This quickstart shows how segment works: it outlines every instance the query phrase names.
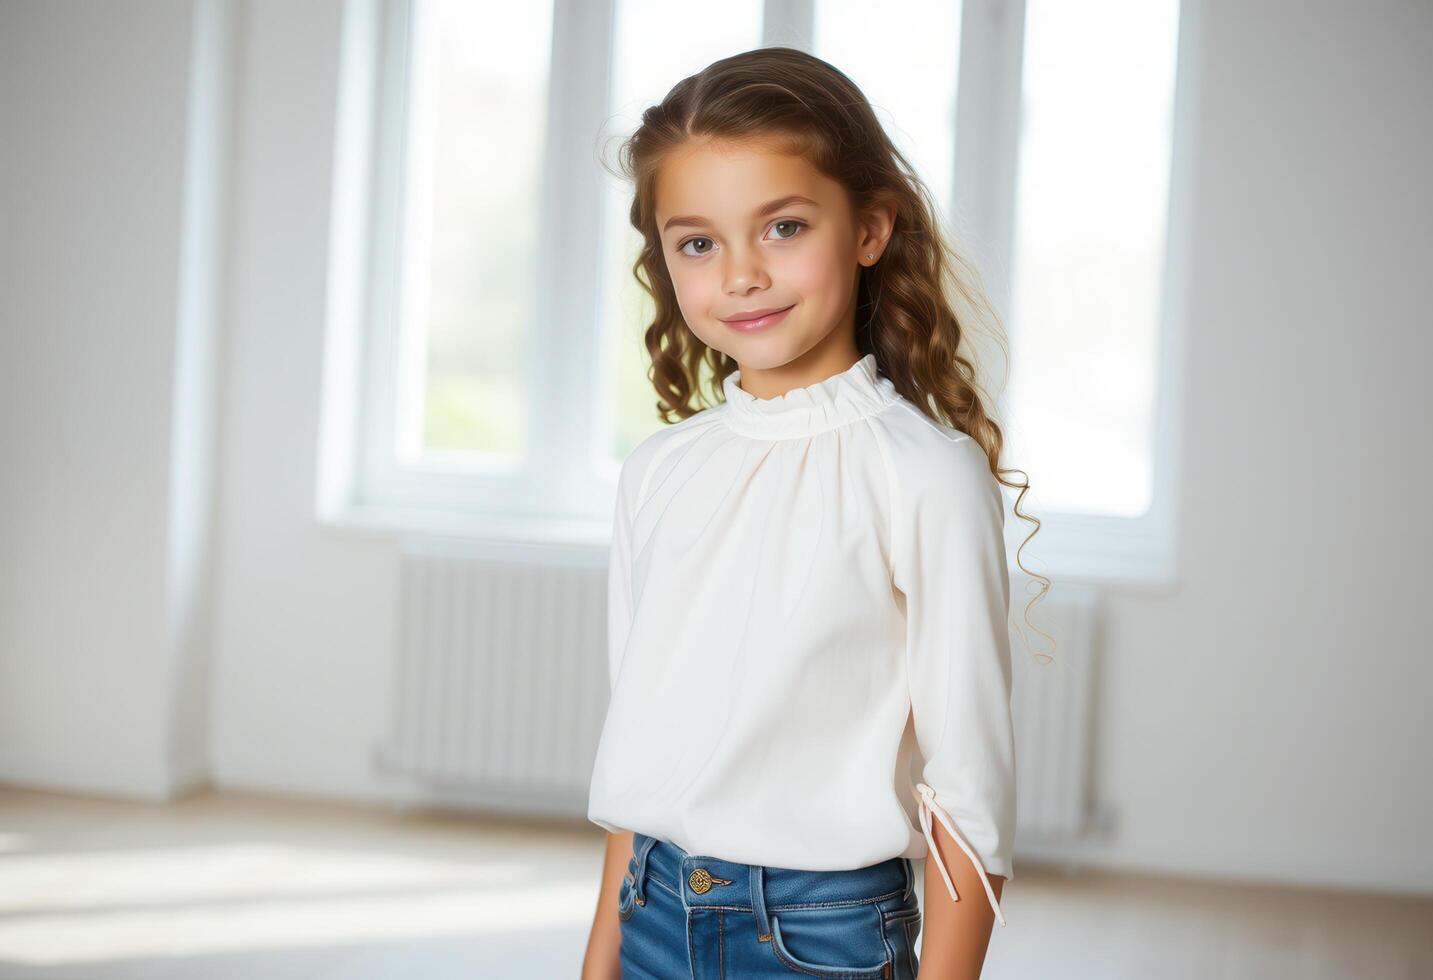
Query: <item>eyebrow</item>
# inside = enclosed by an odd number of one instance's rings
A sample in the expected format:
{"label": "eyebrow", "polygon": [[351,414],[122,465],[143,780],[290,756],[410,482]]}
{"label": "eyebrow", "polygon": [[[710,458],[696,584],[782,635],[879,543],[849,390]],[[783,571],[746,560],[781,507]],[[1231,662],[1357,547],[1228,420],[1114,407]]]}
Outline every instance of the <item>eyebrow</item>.
{"label": "eyebrow", "polygon": [[[754,212],[756,216],[765,216],[794,204],[803,204],[820,208],[818,202],[799,194],[793,194],[770,201],[763,205]],[[662,229],[664,232],[674,226],[681,225],[700,227],[705,227],[708,223],[703,217],[692,215],[685,216],[673,216],[665,222]]]}

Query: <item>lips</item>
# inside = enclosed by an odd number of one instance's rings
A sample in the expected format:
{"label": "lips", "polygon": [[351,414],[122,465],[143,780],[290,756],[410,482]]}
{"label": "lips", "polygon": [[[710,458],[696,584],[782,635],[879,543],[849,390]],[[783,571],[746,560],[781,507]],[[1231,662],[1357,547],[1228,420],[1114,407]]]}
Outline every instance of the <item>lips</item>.
{"label": "lips", "polygon": [[761,308],[736,314],[730,317],[722,318],[728,322],[740,320],[752,320],[777,312],[790,307],[772,308]]}
{"label": "lips", "polygon": [[779,322],[794,305],[790,306],[777,308],[766,308],[745,312],[733,318],[722,318],[725,323],[734,329],[745,331],[760,330]]}

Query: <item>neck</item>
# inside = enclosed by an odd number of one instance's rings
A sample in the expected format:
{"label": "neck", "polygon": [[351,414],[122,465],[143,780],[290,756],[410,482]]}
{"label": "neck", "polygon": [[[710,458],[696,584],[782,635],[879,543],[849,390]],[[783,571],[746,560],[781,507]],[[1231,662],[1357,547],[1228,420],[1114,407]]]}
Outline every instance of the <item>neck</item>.
{"label": "neck", "polygon": [[784,364],[766,368],[739,362],[740,388],[758,398],[767,399],[776,397],[796,388],[816,383],[847,370],[859,360],[861,355],[856,345],[853,331],[833,331],[809,350]]}

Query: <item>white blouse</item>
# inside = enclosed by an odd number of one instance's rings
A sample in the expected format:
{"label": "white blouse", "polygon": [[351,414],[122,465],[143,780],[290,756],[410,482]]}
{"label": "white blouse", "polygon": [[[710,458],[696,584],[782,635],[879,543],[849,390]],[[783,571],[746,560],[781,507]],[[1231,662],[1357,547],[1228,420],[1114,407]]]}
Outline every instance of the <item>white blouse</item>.
{"label": "white blouse", "polygon": [[849,870],[893,858],[933,855],[953,899],[960,899],[934,844],[932,813],[975,864],[999,922],[1006,924],[987,874],[1013,879],[1012,846],[1016,813],[1004,497],[977,442],[952,427],[937,424],[901,396],[868,353],[842,373],[765,400],[739,387],[739,370],[725,378],[723,402],[648,436],[624,461],[618,485],[609,578],[609,703],[592,774],[588,818],[611,832],[640,831],[695,853],[743,863],[813,870]]}

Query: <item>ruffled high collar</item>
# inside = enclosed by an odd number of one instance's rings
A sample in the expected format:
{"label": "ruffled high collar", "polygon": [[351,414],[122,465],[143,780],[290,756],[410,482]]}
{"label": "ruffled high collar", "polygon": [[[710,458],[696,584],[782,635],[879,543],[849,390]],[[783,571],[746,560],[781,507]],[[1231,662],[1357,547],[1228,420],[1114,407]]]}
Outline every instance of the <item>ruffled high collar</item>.
{"label": "ruffled high collar", "polygon": [[795,388],[773,398],[759,398],[741,388],[739,368],[723,380],[728,422],[735,431],[757,438],[776,439],[806,436],[838,427],[884,409],[896,396],[893,382],[878,373],[875,354],[869,352],[847,369],[815,383]]}

